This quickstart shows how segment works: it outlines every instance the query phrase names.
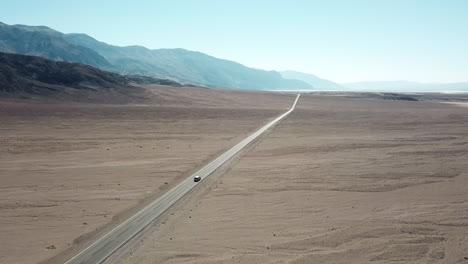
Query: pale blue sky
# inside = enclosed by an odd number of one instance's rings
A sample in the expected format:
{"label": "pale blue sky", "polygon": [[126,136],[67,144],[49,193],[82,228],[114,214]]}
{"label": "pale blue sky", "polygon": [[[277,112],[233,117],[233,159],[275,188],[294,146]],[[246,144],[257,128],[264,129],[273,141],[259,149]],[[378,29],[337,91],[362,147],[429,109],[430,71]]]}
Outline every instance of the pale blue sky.
{"label": "pale blue sky", "polygon": [[85,33],[99,40],[116,45],[141,45],[151,48],[182,48],[199,51],[218,57],[236,61],[251,67],[272,70],[296,70],[313,74],[339,82],[371,80],[406,80],[428,82],[449,82],[468,81],[468,0],[291,0],[287,1],[263,0],[164,0],[135,0],[131,1],[115,0],[87,0],[75,1],[53,0],[3,0],[0,7],[0,21],[9,24],[45,25],[65,33]]}

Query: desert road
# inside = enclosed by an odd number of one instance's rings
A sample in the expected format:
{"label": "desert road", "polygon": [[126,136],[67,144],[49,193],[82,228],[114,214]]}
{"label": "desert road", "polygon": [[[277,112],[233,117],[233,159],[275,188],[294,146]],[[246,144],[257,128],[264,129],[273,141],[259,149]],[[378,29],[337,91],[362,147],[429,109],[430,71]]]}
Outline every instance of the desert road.
{"label": "desert road", "polygon": [[[199,184],[218,168],[268,129],[279,122],[294,110],[300,96],[300,93],[296,98],[291,108],[286,112],[264,126],[218,157],[170,190],[147,206],[103,236],[69,260],[64,264],[95,264],[103,262],[120,248],[128,242],[152,222],[165,211],[191,190]],[[201,176],[201,182],[194,182],[193,178],[197,175]]]}

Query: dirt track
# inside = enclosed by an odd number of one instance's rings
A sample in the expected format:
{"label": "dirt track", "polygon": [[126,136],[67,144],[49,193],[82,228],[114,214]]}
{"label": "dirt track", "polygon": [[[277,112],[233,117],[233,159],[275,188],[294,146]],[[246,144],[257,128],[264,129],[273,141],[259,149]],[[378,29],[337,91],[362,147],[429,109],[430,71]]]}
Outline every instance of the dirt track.
{"label": "dirt track", "polygon": [[297,110],[285,120],[266,138],[227,172],[212,190],[196,202],[176,213],[146,236],[143,242],[121,263],[465,263],[468,256],[468,112],[466,108],[448,104],[357,98],[348,98],[310,95],[301,97]]}

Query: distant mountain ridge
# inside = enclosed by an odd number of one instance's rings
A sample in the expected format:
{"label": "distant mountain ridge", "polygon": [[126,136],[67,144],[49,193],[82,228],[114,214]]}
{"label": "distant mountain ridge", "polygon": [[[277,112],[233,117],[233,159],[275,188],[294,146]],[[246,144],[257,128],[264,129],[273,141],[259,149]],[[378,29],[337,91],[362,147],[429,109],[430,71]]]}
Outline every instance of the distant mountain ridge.
{"label": "distant mountain ridge", "polygon": [[312,74],[305,73],[294,71],[289,70],[287,71],[282,71],[280,72],[283,77],[284,78],[291,79],[295,79],[303,81],[313,86],[315,89],[320,90],[342,90],[346,89],[342,86],[334,82],[324,79],[322,79]]}
{"label": "distant mountain ridge", "polygon": [[432,92],[455,91],[468,91],[468,82],[450,83],[424,83],[405,81],[365,81],[367,82],[362,82],[346,83],[342,84],[343,86],[353,90],[380,91],[410,92]]}
{"label": "distant mountain ridge", "polygon": [[180,49],[160,49],[152,50],[139,46],[119,47],[100,42],[85,34],[64,34],[43,26],[6,25],[0,22],[0,51],[28,55],[34,55],[56,60],[62,60],[86,64],[106,70],[127,74],[137,74],[148,75],[160,78],[167,78],[181,82],[210,87],[260,90],[295,89],[314,89],[311,85],[302,81],[283,78],[280,73],[273,71],[267,71],[250,68],[235,62],[216,58],[202,53]]}

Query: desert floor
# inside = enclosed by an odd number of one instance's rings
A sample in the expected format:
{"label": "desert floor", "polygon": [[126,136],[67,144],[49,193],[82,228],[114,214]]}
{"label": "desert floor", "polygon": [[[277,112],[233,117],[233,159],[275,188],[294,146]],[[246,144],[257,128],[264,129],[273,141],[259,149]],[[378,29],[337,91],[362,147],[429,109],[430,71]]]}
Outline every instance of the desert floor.
{"label": "desert floor", "polygon": [[189,88],[151,87],[153,103],[143,105],[108,105],[86,104],[14,100],[0,101],[0,263],[34,263],[45,261],[61,252],[70,254],[83,247],[168,189],[172,187],[202,165],[289,108],[294,99],[294,95],[283,95]]}
{"label": "desert floor", "polygon": [[[212,187],[174,212],[134,243],[135,248],[120,256],[120,263],[388,263],[468,263],[468,109],[450,104],[331,96],[303,95],[295,111],[224,174],[218,180]],[[110,261],[116,263],[117,257]]]}

